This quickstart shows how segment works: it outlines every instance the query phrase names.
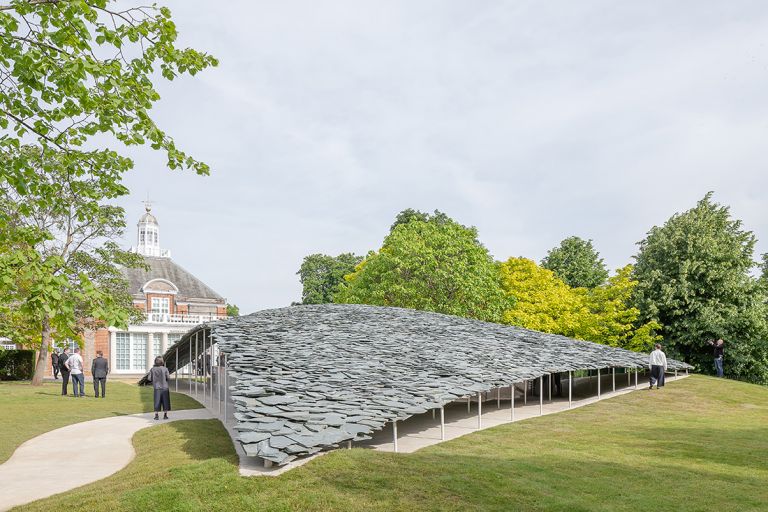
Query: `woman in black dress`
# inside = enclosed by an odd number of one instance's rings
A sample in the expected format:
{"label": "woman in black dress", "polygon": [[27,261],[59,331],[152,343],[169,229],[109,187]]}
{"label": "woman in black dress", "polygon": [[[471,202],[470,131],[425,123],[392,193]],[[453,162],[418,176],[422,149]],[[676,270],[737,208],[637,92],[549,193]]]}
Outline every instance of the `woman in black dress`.
{"label": "woman in black dress", "polygon": [[160,419],[158,414],[162,407],[164,413],[163,419],[168,419],[167,411],[170,411],[170,394],[168,381],[170,377],[168,369],[164,365],[164,360],[160,357],[156,357],[154,366],[148,372],[147,380],[153,384],[154,392],[154,402],[155,420]]}

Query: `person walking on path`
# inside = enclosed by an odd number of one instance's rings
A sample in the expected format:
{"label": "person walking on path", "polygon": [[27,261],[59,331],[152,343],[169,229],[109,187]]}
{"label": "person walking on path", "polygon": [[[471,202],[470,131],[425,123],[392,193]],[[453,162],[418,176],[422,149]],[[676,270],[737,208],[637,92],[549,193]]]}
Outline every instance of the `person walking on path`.
{"label": "person walking on path", "polygon": [[58,352],[54,350],[51,355],[51,359],[52,369],[54,375],[54,379],[58,379],[59,369],[59,357]]}
{"label": "person walking on path", "polygon": [[62,390],[61,395],[66,396],[68,393],[68,385],[70,377],[70,373],[66,363],[69,357],[69,348],[64,348],[62,353],[59,356],[59,369],[61,373],[62,379]]}
{"label": "person walking on path", "polygon": [[105,398],[105,391],[106,377],[110,370],[108,360],[103,357],[103,351],[97,351],[97,357],[92,362],[91,372],[92,374],[94,390],[94,397],[99,398],[99,385],[101,388],[101,398]]}
{"label": "person walking on path", "polygon": [[157,357],[153,366],[150,370],[147,376],[147,380],[153,384],[154,392],[154,409],[155,413],[154,418],[156,420],[160,419],[158,414],[162,407],[164,413],[163,419],[168,419],[167,411],[170,411],[170,394],[168,381],[170,377],[169,372],[165,366],[162,357]]}
{"label": "person walking on path", "polygon": [[649,367],[651,371],[649,382],[650,384],[649,389],[653,389],[654,384],[657,384],[657,389],[661,386],[663,386],[664,374],[667,368],[667,362],[665,354],[661,349],[662,348],[660,344],[655,344],[655,350],[650,354],[649,361]]}
{"label": "person walking on path", "polygon": [[[74,352],[65,363],[71,375],[73,388],[74,397],[81,397],[85,396],[84,389],[84,377],[83,370],[84,366],[82,357],[80,355],[80,349],[75,347]],[[79,388],[79,394],[77,393]]]}
{"label": "person walking on path", "polygon": [[717,377],[724,377],[723,361],[724,357],[724,343],[723,339],[719,339],[715,342],[710,340],[708,343],[713,346],[713,353],[714,363],[716,371]]}

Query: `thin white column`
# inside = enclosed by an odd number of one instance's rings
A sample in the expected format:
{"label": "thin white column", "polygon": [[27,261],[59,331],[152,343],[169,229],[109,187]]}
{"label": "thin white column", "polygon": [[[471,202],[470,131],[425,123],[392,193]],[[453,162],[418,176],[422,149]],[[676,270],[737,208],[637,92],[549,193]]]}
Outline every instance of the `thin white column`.
{"label": "thin white column", "polygon": [[482,399],[481,392],[478,392],[477,396],[478,400],[478,407],[477,428],[481,429],[482,425],[481,421],[482,409]]}
{"label": "thin white column", "polygon": [[635,390],[639,389],[638,388],[638,370],[639,369],[635,368]]}
{"label": "thin white column", "polygon": [[179,375],[178,356],[178,347],[176,347],[175,354],[175,373],[174,371],[175,377],[175,391],[179,392],[178,391],[178,379]]}
{"label": "thin white column", "polygon": [[194,371],[195,395],[196,398],[198,395],[198,372],[199,340],[199,331],[195,333],[195,348]]}
{"label": "thin white column", "polygon": [[347,442],[347,449],[351,449],[352,447],[352,442],[353,441],[349,440]]}
{"label": "thin white column", "polygon": [[515,386],[513,382],[510,386],[511,398],[511,407],[510,405],[511,413],[511,421],[515,422]]}
{"label": "thin white column", "polygon": [[227,359],[227,356],[228,355],[224,354],[223,361],[223,380],[224,385],[223,389],[224,393],[223,418],[226,423],[227,416],[227,406],[228,384]]}
{"label": "thin white column", "polygon": [[441,436],[441,440],[445,441],[445,429],[444,410],[444,406],[440,406],[440,422]]}
{"label": "thin white column", "polygon": [[627,386],[630,387],[631,385],[631,375],[630,368],[626,368],[626,370],[628,378],[628,382]]}
{"label": "thin white column", "polygon": [[206,341],[205,332],[206,331],[202,330],[201,356],[202,376],[202,397],[203,403],[204,405],[206,400],[207,382],[207,374],[206,351]]}
{"label": "thin white column", "polygon": [[615,392],[616,390],[616,382],[615,371],[615,367],[612,367],[612,391]]}
{"label": "thin white column", "polygon": [[540,376],[540,387],[539,385],[540,391],[540,415],[543,415],[543,376]]}
{"label": "thin white column", "polygon": [[109,336],[110,334],[109,349],[109,365],[110,371],[114,372],[116,369],[116,331],[110,331]]}
{"label": "thin white column", "polygon": [[500,387],[497,387],[497,408],[501,409],[500,408],[500,401],[501,403],[500,394]]}
{"label": "thin white column", "polygon": [[524,405],[527,405],[528,386],[528,380],[525,380],[523,381],[524,385]]}
{"label": "thin white column", "polygon": [[212,338],[209,331],[208,336],[209,341],[210,361],[209,365],[210,367],[210,389],[211,405],[212,409],[214,405],[214,394],[213,390],[214,384],[213,372],[214,362],[214,347]]}
{"label": "thin white column", "polygon": [[436,415],[434,407],[432,410],[432,419],[435,419]]}
{"label": "thin white column", "polygon": [[161,335],[161,354],[165,354],[168,348],[168,333],[164,331]]}
{"label": "thin white column", "polygon": [[394,452],[397,453],[398,451],[398,439],[397,426],[397,422],[395,419],[392,423],[393,429],[393,444]]}
{"label": "thin white column", "polygon": [[675,381],[678,377],[678,371],[676,368],[674,371]]}
{"label": "thin white column", "polygon": [[600,368],[598,368],[597,371],[597,382],[598,400],[601,396],[601,375]]}
{"label": "thin white column", "polygon": [[468,413],[471,412],[471,395],[468,395],[467,400],[467,411]]}
{"label": "thin white column", "polygon": [[572,387],[573,383],[572,378],[572,372],[573,371],[569,370],[569,394],[568,398],[569,402],[569,410],[572,406]]}

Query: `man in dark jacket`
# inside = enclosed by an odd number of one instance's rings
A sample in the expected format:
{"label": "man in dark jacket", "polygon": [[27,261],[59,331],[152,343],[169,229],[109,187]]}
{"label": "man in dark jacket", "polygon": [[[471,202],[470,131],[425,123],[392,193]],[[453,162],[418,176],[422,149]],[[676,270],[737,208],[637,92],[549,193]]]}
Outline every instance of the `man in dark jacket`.
{"label": "man in dark jacket", "polygon": [[62,395],[65,396],[68,394],[68,385],[70,378],[70,372],[65,363],[69,357],[69,348],[64,348],[63,352],[59,356],[59,369],[61,373],[62,379]]}
{"label": "man in dark jacket", "polygon": [[54,350],[51,354],[51,359],[52,369],[54,376],[55,379],[58,379],[59,369],[59,356],[56,350]]}
{"label": "man in dark jacket", "polygon": [[717,377],[723,377],[724,375],[723,363],[724,355],[724,343],[723,339],[719,339],[716,341],[709,341],[709,344],[713,346],[713,353],[714,363],[716,371]]}
{"label": "man in dark jacket", "polygon": [[109,373],[109,362],[103,356],[103,351],[97,351],[97,357],[93,360],[91,370],[94,388],[94,397],[99,397],[99,386],[101,386],[101,398],[105,398],[105,386],[107,374]]}

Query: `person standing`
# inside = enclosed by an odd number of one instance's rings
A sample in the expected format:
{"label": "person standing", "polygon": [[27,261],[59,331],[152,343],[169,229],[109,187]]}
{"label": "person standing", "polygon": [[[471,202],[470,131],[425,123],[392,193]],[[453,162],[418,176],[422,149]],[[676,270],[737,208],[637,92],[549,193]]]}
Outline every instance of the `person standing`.
{"label": "person standing", "polygon": [[70,373],[66,363],[69,357],[69,348],[64,348],[62,352],[59,356],[59,369],[61,373],[62,379],[62,395],[65,396],[68,394],[68,385],[70,377]]}
{"label": "person standing", "polygon": [[59,369],[59,357],[58,353],[55,349],[51,355],[51,359],[52,369],[54,377],[54,379],[58,379]]}
{"label": "person standing", "polygon": [[150,370],[147,376],[148,382],[152,382],[154,390],[154,409],[155,413],[154,417],[155,421],[159,419],[158,414],[162,407],[164,413],[163,419],[168,419],[167,411],[170,411],[170,394],[168,381],[170,377],[169,372],[165,366],[162,357],[157,357],[153,366]]}
{"label": "person standing", "polygon": [[101,398],[105,398],[105,389],[106,377],[110,370],[108,360],[103,357],[103,351],[97,351],[97,357],[92,362],[91,372],[92,374],[94,390],[94,397],[99,398],[99,385],[101,388]]}
{"label": "person standing", "polygon": [[667,362],[665,354],[661,349],[662,348],[660,344],[655,344],[655,350],[650,354],[649,361],[649,367],[651,372],[649,382],[650,384],[649,389],[653,389],[654,384],[657,384],[657,389],[661,386],[663,386],[664,374],[667,368]]}
{"label": "person standing", "polygon": [[[84,366],[82,357],[80,355],[80,347],[74,349],[74,353],[67,360],[65,364],[67,367],[71,375],[73,388],[74,397],[81,397],[85,396],[84,391],[84,377],[83,370]],[[77,393],[79,388],[79,394]]]}
{"label": "person standing", "polygon": [[717,377],[724,377],[723,361],[724,359],[724,343],[723,339],[719,339],[715,342],[710,340],[708,343],[713,346],[713,353],[714,363],[716,371]]}

